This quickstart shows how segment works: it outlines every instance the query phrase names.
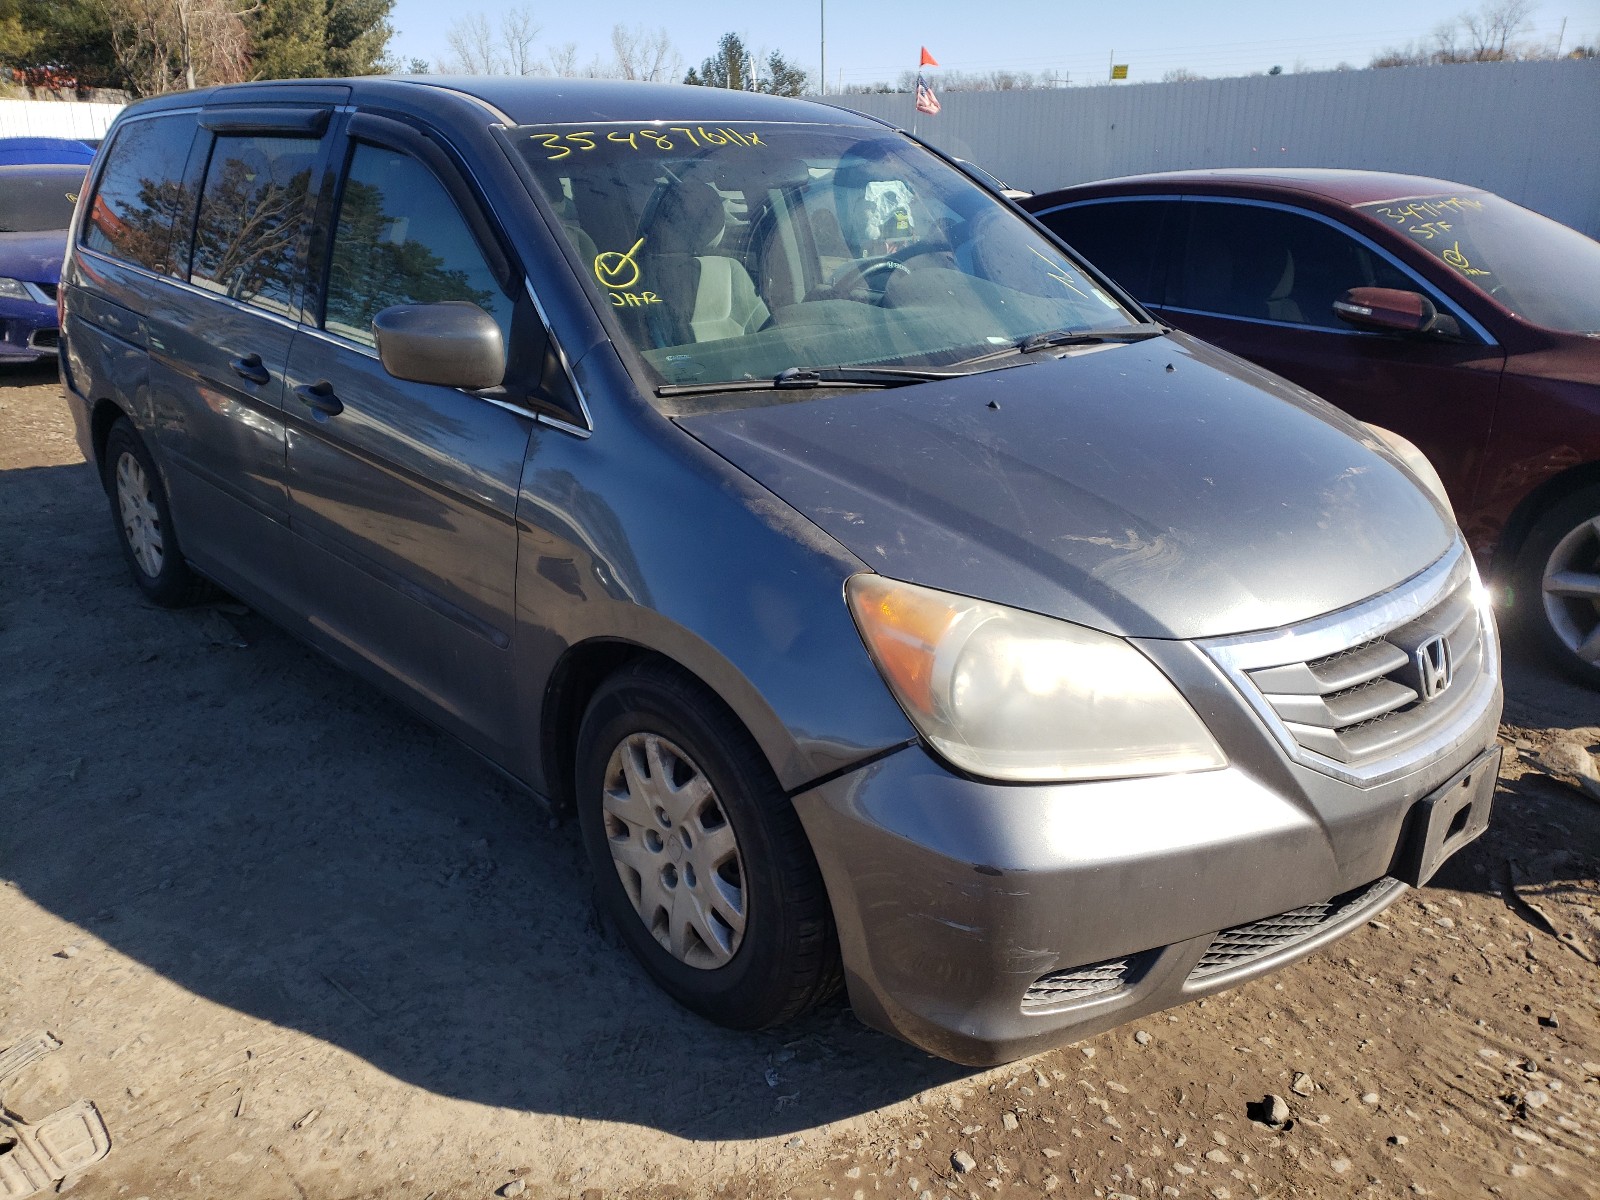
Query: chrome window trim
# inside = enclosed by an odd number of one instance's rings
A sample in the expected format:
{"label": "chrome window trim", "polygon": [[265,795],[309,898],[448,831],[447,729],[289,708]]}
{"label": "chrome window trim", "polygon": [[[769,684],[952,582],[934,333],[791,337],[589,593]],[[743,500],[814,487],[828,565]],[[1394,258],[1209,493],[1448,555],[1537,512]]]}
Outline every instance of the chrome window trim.
{"label": "chrome window trim", "polygon": [[268,320],[291,329],[303,328],[298,322],[266,309],[207,290],[177,277],[151,271],[147,268],[109,255],[86,246],[74,246],[74,253],[135,274],[161,284],[169,285],[182,291]]}
{"label": "chrome window trim", "polygon": [[549,414],[539,413],[536,418],[542,423],[584,439],[591,437],[593,430],[593,420],[586,396],[572,368],[571,363],[563,346],[553,330],[547,312],[534,289],[531,278],[524,277],[524,285],[528,295],[556,352],[557,358],[578,402],[584,425],[580,426]]}
{"label": "chrome window trim", "polygon": [[329,331],[317,326],[301,323],[298,327],[301,332],[315,340],[326,342],[338,348],[350,350],[375,361],[381,361],[381,357],[375,347]]}
{"label": "chrome window trim", "polygon": [[[1231,204],[1272,209],[1306,217],[1328,226],[1350,237],[1388,263],[1412,281],[1422,293],[1432,300],[1436,308],[1452,315],[1489,347],[1499,347],[1499,342],[1483,325],[1392,253],[1362,232],[1328,216],[1289,203],[1241,197],[1168,193],[1094,198],[1066,203],[1038,211],[1033,215],[1040,216],[1073,208],[1116,203],[1155,201]],[[1150,305],[1163,310],[1278,327],[1364,336],[1385,336],[1350,329],[1238,316],[1234,314],[1169,305]]]}
{"label": "chrome window trim", "polygon": [[1033,212],[1034,217],[1040,217],[1069,209],[1116,203],[1152,201],[1180,201],[1185,198],[1178,194],[1141,194],[1136,195],[1105,197],[1099,197],[1067,202]]}
{"label": "chrome window trim", "polygon": [[[1220,668],[1245,702],[1293,761],[1349,784],[1366,787],[1388,782],[1447,752],[1464,737],[1497,687],[1500,671],[1497,635],[1467,548],[1458,536],[1446,552],[1428,568],[1377,597],[1294,626],[1196,641],[1197,647]],[[1385,758],[1359,765],[1342,763],[1302,747],[1245,672],[1320,658],[1376,638],[1425,614],[1470,579],[1478,590],[1474,610],[1481,627],[1483,651],[1482,669],[1455,715],[1421,741]]]}
{"label": "chrome window trim", "polygon": [[1387,337],[1379,331],[1359,330],[1349,327],[1337,328],[1266,318],[1250,317],[1171,305],[1153,305],[1149,306],[1158,311],[1195,315],[1250,324],[1281,328],[1366,339]]}

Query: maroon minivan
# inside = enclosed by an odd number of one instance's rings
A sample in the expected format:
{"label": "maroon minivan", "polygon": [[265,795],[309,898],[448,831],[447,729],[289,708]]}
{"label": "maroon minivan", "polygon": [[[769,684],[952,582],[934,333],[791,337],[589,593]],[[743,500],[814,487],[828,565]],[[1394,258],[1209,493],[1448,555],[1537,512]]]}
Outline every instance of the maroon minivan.
{"label": "maroon minivan", "polygon": [[1600,242],[1480,189],[1442,180],[1366,171],[1315,169],[1227,169],[1142,175],[1056,190],[1019,202],[1166,322],[1266,367],[1366,421],[1395,431],[1418,446],[1438,469],[1476,556],[1559,662],[1575,675],[1600,687]]}

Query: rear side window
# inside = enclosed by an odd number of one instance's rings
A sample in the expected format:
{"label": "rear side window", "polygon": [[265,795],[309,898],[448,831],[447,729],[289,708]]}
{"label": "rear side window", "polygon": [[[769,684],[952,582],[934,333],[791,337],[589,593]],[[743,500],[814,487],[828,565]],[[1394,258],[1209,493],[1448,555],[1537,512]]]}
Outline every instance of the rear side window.
{"label": "rear side window", "polygon": [[1416,290],[1417,282],[1347,233],[1310,216],[1265,206],[1222,202],[1198,201],[1185,205],[1190,212],[1187,244],[1169,277],[1168,302],[1171,306],[1207,313],[1289,323],[1346,332],[1350,330],[1332,311],[1332,303],[1350,288],[1375,287]]}
{"label": "rear side window", "polygon": [[219,136],[213,149],[200,201],[190,279],[193,284],[236,300],[285,315],[291,315],[297,263],[315,199],[310,188],[320,152],[320,141],[314,138],[267,136]]}
{"label": "rear side window", "polygon": [[420,162],[402,153],[365,144],[357,144],[341,200],[331,254],[324,325],[328,331],[367,345],[376,344],[370,322],[379,311],[396,304],[470,301],[488,311],[508,335],[512,305],[499,286],[471,232],[445,189]]}
{"label": "rear side window", "polygon": [[1141,200],[1121,202],[1088,203],[1043,215],[1038,219],[1139,301],[1159,307],[1163,302],[1166,272],[1163,236],[1177,202],[1162,200]]}
{"label": "rear side window", "polygon": [[197,126],[197,114],[187,113],[136,120],[122,125],[108,152],[107,162],[87,216],[81,242],[87,247],[156,272],[167,273],[172,265],[172,230],[176,219],[186,224],[194,199],[184,184],[185,167]]}

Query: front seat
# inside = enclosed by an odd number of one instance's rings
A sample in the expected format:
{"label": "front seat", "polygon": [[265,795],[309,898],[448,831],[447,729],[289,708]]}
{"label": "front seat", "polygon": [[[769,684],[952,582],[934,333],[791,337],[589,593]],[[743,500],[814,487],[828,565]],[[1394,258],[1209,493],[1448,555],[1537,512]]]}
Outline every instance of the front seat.
{"label": "front seat", "polygon": [[721,196],[709,183],[665,184],[641,221],[639,236],[646,241],[640,252],[646,266],[645,278],[667,311],[648,314],[667,341],[656,338],[658,344],[679,344],[742,336],[764,327],[771,315],[742,262],[719,249],[726,230],[726,213]]}

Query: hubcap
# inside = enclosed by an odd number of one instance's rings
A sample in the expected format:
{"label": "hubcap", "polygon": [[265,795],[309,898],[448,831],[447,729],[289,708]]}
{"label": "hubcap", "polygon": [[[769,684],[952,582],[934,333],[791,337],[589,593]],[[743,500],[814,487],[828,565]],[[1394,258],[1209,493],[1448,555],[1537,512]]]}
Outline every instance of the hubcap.
{"label": "hubcap", "polygon": [[151,493],[149,480],[141,464],[131,453],[124,452],[118,460],[115,477],[117,498],[124,535],[138,565],[145,574],[154,579],[160,574],[164,553],[163,533],[159,513]]}
{"label": "hubcap", "polygon": [[1549,624],[1569,650],[1586,663],[1600,667],[1600,515],[1575,527],[1556,546],[1547,562],[1542,582],[1543,604]]}
{"label": "hubcap", "polygon": [[740,946],[746,922],[746,880],[738,843],[731,825],[708,779],[680,748],[659,735],[640,732],[626,737],[614,750],[607,765],[602,801],[605,833],[617,873],[639,917],[659,944],[685,965],[708,970],[727,965]]}

